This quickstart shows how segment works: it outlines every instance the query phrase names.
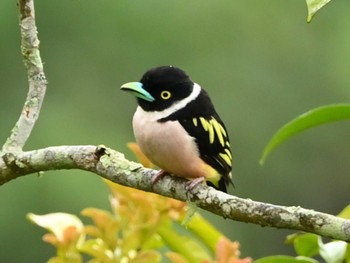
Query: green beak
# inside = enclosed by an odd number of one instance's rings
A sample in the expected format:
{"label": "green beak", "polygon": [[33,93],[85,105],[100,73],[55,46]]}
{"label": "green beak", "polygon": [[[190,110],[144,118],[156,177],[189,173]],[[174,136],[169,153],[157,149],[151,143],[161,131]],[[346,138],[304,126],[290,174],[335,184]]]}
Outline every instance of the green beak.
{"label": "green beak", "polygon": [[143,84],[139,82],[130,82],[126,83],[121,86],[121,90],[125,90],[125,91],[129,92],[139,98],[147,101],[152,102],[155,100],[153,96],[147,91],[143,88]]}

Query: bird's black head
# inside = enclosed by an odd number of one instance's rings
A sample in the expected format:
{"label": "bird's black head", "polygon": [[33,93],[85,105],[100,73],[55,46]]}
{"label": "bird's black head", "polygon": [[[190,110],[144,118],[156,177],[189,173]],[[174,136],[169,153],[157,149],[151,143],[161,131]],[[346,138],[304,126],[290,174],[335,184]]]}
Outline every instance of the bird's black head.
{"label": "bird's black head", "polygon": [[178,68],[171,66],[161,66],[149,70],[144,74],[139,82],[135,82],[127,83],[122,86],[123,90],[131,91],[134,95],[138,97],[138,104],[146,111],[161,111],[169,107],[176,102],[181,100],[189,96],[193,89],[193,83],[185,72]]}

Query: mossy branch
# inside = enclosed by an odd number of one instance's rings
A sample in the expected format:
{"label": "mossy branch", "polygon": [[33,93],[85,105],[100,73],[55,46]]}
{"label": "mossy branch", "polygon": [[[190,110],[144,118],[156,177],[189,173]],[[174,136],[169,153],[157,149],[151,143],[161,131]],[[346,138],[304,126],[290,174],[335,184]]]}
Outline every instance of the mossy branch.
{"label": "mossy branch", "polygon": [[0,185],[23,175],[45,171],[61,169],[80,169],[95,173],[115,183],[177,199],[194,203],[201,208],[228,219],[278,228],[290,229],[314,233],[322,236],[350,242],[350,220],[343,219],[335,216],[299,207],[288,207],[253,201],[226,194],[204,185],[198,185],[188,193],[186,189],[186,180],[175,176],[166,176],[152,186],[151,179],[158,171],[144,168],[139,164],[125,159],[123,154],[102,146],[58,146],[15,154],[5,154],[0,166]]}
{"label": "mossy branch", "polygon": [[25,102],[19,118],[2,148],[2,152],[20,152],[28,139],[38,117],[45,94],[47,82],[43,69],[43,64],[40,56],[39,45],[39,40],[37,36],[37,30],[35,20],[34,4],[33,0],[18,0],[19,17],[19,21],[21,36],[21,50],[23,57],[24,64],[27,70],[27,73],[29,88]]}

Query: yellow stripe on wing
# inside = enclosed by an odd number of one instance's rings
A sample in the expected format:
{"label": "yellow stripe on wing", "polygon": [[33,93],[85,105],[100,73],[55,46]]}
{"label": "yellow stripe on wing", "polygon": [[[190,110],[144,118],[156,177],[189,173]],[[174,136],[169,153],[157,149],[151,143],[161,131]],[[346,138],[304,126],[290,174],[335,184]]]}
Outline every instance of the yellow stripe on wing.
{"label": "yellow stripe on wing", "polygon": [[214,142],[214,137],[215,137],[213,124],[211,119],[208,123],[207,121],[208,125],[209,140],[210,144],[213,144]]}
{"label": "yellow stripe on wing", "polygon": [[231,160],[232,162],[232,155],[229,149],[225,148],[225,152],[226,154]]}
{"label": "yellow stripe on wing", "polygon": [[195,118],[195,116],[192,120],[193,123],[196,128],[198,124],[198,122],[197,118]]}
{"label": "yellow stripe on wing", "polygon": [[[200,122],[204,130],[208,132],[209,140],[210,144],[213,144],[215,139],[215,134],[218,139],[219,142],[224,148],[225,146],[229,147],[229,143],[226,141],[227,133],[222,125],[214,118],[213,117],[209,120],[207,120],[203,117],[199,117]],[[193,117],[193,122],[196,127],[197,125],[197,119]]]}
{"label": "yellow stripe on wing", "polygon": [[212,120],[211,118],[211,122],[214,128],[220,143],[224,148],[224,146],[225,144],[223,136],[224,135],[226,138],[226,133],[223,134],[223,133],[222,132],[223,127],[222,126],[217,120],[213,118]]}
{"label": "yellow stripe on wing", "polygon": [[209,125],[207,121],[204,117],[199,117],[200,121],[202,126],[205,131],[208,131],[208,125]]}
{"label": "yellow stripe on wing", "polygon": [[212,117],[208,120],[203,117],[194,117],[192,120],[194,127],[202,127],[204,131],[208,133],[208,139],[210,144],[214,144],[214,142],[218,144],[222,147],[219,151],[216,156],[213,156],[221,166],[226,167],[224,166],[232,167],[232,155],[230,149],[230,144],[228,138],[227,132],[224,127],[219,121]]}
{"label": "yellow stripe on wing", "polygon": [[232,161],[230,157],[226,154],[224,153],[220,153],[219,155],[227,164],[227,165],[231,167],[232,163]]}

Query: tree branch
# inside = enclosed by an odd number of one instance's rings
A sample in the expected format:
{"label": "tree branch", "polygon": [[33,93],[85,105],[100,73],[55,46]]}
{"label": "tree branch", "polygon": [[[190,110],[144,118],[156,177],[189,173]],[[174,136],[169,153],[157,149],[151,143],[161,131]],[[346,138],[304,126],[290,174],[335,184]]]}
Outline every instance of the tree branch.
{"label": "tree branch", "polygon": [[281,206],[244,199],[226,194],[204,185],[197,185],[190,193],[186,189],[186,180],[175,176],[166,176],[153,186],[150,179],[158,172],[151,169],[142,168],[140,164],[126,160],[123,154],[102,146],[58,146],[15,154],[9,153],[5,154],[0,162],[0,184],[3,184],[20,176],[43,171],[62,169],[80,169],[93,172],[109,180],[119,184],[162,195],[180,200],[193,202],[199,207],[223,217],[239,221],[278,228],[291,229],[314,233],[326,237],[350,242],[350,220],[343,219],[335,216],[299,207],[291,207]]}
{"label": "tree branch", "polygon": [[34,5],[33,0],[19,0],[18,4],[21,36],[21,49],[27,71],[29,89],[25,103],[20,116],[17,122],[12,130],[10,135],[3,146],[2,152],[17,152],[21,151],[30,134],[39,115],[40,110],[45,94],[47,83],[43,69],[43,64],[41,60],[39,48],[39,43],[35,21]]}

